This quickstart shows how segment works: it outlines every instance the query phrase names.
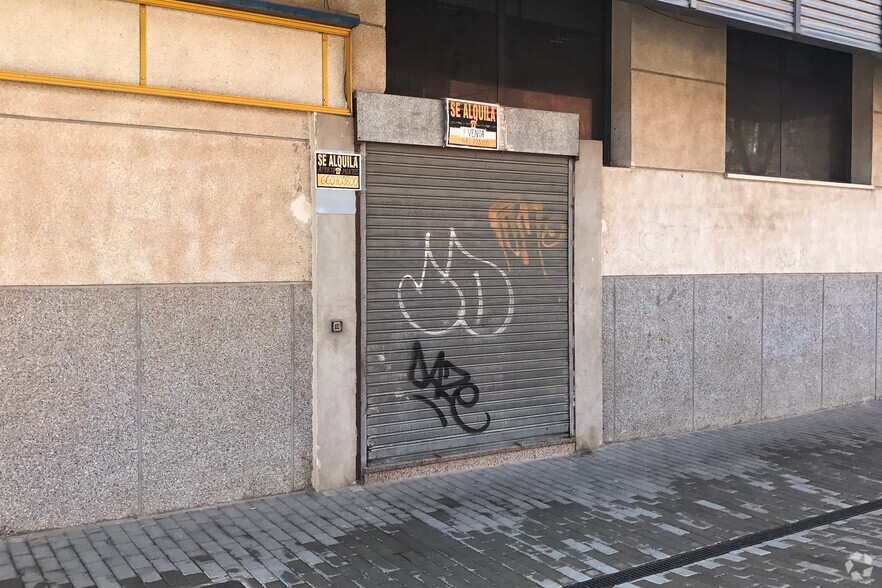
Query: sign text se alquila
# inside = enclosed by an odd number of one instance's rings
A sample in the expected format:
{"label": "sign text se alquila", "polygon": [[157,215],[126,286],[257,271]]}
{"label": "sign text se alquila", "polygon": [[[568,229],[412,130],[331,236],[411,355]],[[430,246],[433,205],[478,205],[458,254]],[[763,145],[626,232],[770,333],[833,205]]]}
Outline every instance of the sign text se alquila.
{"label": "sign text se alquila", "polygon": [[357,153],[329,151],[315,151],[315,168],[316,188],[324,188],[350,190],[361,190],[361,155]]}
{"label": "sign text se alquila", "polygon": [[497,138],[498,130],[498,105],[493,104],[448,98],[446,101],[447,115],[446,144],[450,147],[460,147],[478,149],[490,149],[494,150],[498,148]]}

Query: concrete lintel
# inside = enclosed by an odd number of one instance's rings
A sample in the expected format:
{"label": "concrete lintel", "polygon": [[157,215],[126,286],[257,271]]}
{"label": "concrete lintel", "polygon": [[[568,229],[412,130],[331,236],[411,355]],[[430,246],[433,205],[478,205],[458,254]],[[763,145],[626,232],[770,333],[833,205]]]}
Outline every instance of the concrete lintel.
{"label": "concrete lintel", "polygon": [[580,147],[579,136],[579,114],[558,112],[501,107],[502,130],[501,151],[578,156]]}
{"label": "concrete lintel", "polygon": [[632,5],[617,1],[612,3],[610,96],[611,100],[611,164],[618,167],[632,167],[631,125],[631,101],[632,97],[631,66],[632,56]]}
{"label": "concrete lintel", "polygon": [[439,100],[363,92],[355,92],[355,103],[357,134],[357,141],[433,146],[443,146],[445,137],[444,130],[444,102]]}
{"label": "concrete lintel", "polygon": [[602,145],[600,141],[580,141],[580,157],[575,162],[574,176],[573,243],[574,297],[574,375],[575,433],[577,450],[583,451],[598,447],[602,442],[603,420],[602,363],[602,311],[601,247]]}
{"label": "concrete lintel", "polygon": [[[357,141],[444,147],[445,137],[445,113],[443,100],[429,99],[362,92],[356,92]],[[501,151],[576,156],[579,152],[579,118],[578,114],[503,107],[499,107],[500,128],[499,139]]]}
{"label": "concrete lintel", "polygon": [[[343,487],[356,482],[357,438],[356,408],[357,396],[356,378],[357,352],[356,323],[356,237],[355,214],[313,214],[314,367],[313,392],[313,457],[312,480],[314,489],[323,490]],[[313,146],[318,149],[354,151],[353,118],[315,114]],[[331,320],[343,320],[343,333],[332,333],[330,327]]]}

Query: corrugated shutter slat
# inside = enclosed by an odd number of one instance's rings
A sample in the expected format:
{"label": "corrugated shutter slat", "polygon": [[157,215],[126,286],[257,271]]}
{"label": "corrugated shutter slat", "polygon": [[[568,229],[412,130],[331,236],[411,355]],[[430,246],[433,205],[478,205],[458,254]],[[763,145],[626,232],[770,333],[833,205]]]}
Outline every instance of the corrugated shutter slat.
{"label": "corrugated shutter slat", "polygon": [[369,144],[366,153],[365,231],[366,239],[366,424],[368,464],[396,463],[513,446],[526,442],[568,436],[570,430],[569,273],[568,245],[569,165],[567,158],[447,149]]}
{"label": "corrugated shutter slat", "polygon": [[803,34],[835,43],[877,51],[881,50],[880,41],[880,7],[876,2],[857,0],[803,0],[801,25]]}
{"label": "corrugated shutter slat", "polygon": [[794,7],[793,0],[698,0],[696,8],[701,11],[778,30],[787,31],[793,31],[793,11]]}

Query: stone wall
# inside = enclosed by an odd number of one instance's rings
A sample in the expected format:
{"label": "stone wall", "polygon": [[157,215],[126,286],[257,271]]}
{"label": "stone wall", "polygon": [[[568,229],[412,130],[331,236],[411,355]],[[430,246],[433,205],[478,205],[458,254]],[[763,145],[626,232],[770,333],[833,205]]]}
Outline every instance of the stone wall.
{"label": "stone wall", "polygon": [[[314,368],[316,342],[313,337],[316,219],[311,164],[313,148],[324,145],[313,113],[36,84],[0,81],[0,458],[0,534],[75,525],[294,491],[308,486],[317,467],[313,432]],[[147,6],[147,84],[288,101],[321,101],[321,34]],[[118,0],[34,0],[24,8],[14,0],[0,2],[0,70],[139,84],[139,5]],[[353,88],[381,92],[385,86],[385,2],[333,2],[329,9],[358,14],[363,22],[353,30]],[[328,35],[329,106],[343,106],[342,38]],[[326,433],[330,448],[355,436],[355,415]],[[326,2],[280,0],[285,3],[327,10]],[[354,271],[340,278],[354,289]],[[356,305],[355,294],[335,306]],[[347,464],[323,463],[325,469],[356,466]],[[328,243],[342,242],[326,228]],[[342,393],[354,394],[354,377]],[[351,127],[351,117],[334,117]]]}
{"label": "stone wall", "polygon": [[668,434],[795,414],[876,398],[877,346],[877,273],[882,271],[880,119],[880,69],[861,56],[855,56],[852,185],[729,175],[725,173],[726,26],[614,1],[612,59],[612,165],[604,168],[602,216],[604,440],[613,441]]}
{"label": "stone wall", "polygon": [[0,287],[0,457],[0,520],[5,532],[19,532],[81,524],[294,491],[308,485],[311,467],[312,304],[310,283],[291,284],[36,288]]}
{"label": "stone wall", "polygon": [[770,274],[636,277],[606,277],[603,284],[604,438],[607,442],[684,432],[804,413],[823,408],[870,400],[879,396],[876,376],[879,367],[878,278],[876,274]]}

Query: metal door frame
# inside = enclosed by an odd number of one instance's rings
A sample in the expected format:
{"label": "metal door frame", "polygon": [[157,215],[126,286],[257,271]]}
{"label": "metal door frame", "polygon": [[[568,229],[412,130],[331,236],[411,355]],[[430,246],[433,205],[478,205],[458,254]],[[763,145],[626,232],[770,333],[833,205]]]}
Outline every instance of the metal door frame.
{"label": "metal door frame", "polygon": [[574,246],[574,168],[575,162],[573,157],[568,157],[568,293],[568,322],[569,344],[569,408],[570,412],[569,423],[569,438],[575,438],[575,376],[575,329],[574,312],[575,308],[574,299],[575,294],[574,273],[574,261],[575,257]]}
{"label": "metal door frame", "polygon": [[356,308],[357,318],[358,355],[356,368],[357,374],[357,395],[356,428],[358,441],[357,450],[356,479],[363,483],[367,462],[367,391],[366,387],[367,343],[366,326],[367,314],[367,300],[366,275],[367,271],[366,256],[366,204],[368,181],[366,143],[357,143],[358,150],[361,155],[363,174],[363,187],[356,202],[356,246],[358,268],[356,290],[358,301]]}
{"label": "metal door frame", "polygon": [[[367,390],[366,386],[367,346],[367,313],[366,214],[368,187],[371,179],[367,171],[367,142],[359,142],[356,147],[362,158],[364,172],[363,179],[363,189],[357,193],[356,204],[356,252],[358,265],[356,291],[359,300],[357,306],[357,322],[358,356],[356,361],[357,369],[357,397],[356,425],[358,441],[357,450],[356,479],[363,483],[367,467]],[[574,156],[549,155],[552,157],[566,157],[568,168],[568,237],[567,241],[568,253],[568,324],[569,354],[568,358],[569,402],[569,437],[573,439],[575,428],[575,410],[574,395],[575,387],[574,366],[575,358],[574,335],[574,239],[573,231],[574,223]],[[443,152],[445,147],[433,147]],[[469,454],[465,452],[462,457],[467,458]]]}

